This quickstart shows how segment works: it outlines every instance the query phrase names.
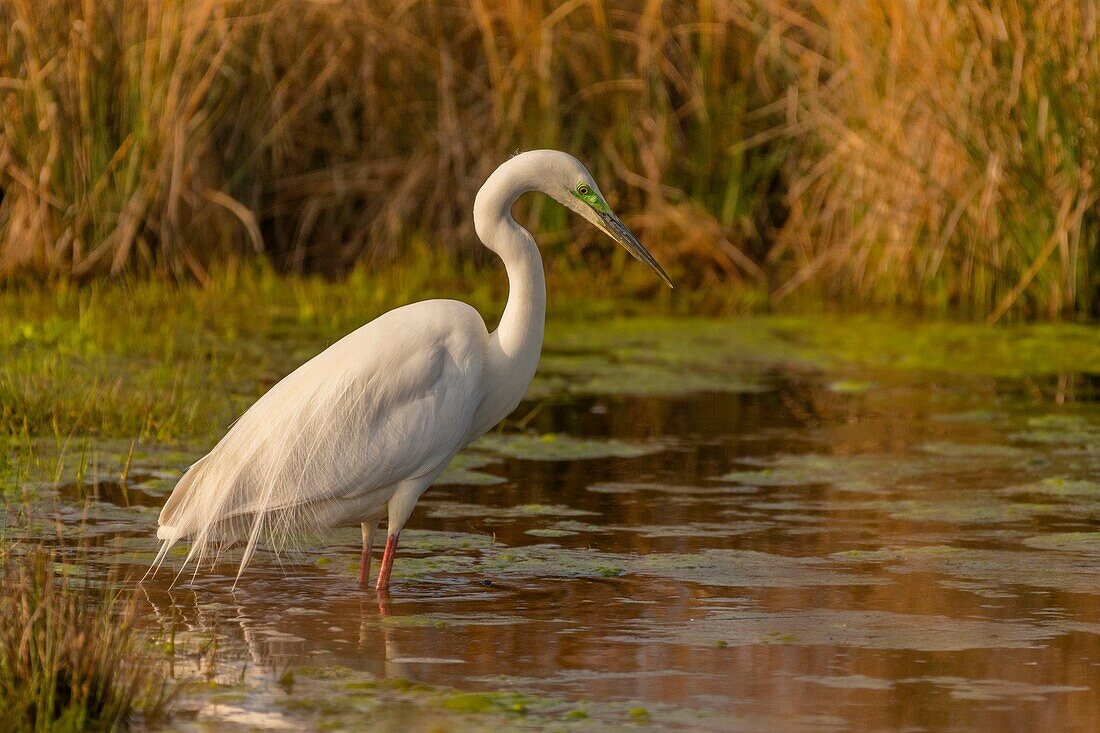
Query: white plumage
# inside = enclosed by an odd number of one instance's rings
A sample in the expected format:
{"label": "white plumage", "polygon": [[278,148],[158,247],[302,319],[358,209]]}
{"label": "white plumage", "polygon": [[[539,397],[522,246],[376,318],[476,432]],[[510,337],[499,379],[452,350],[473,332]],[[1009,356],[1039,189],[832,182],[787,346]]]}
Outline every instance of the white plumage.
{"label": "white plumage", "polygon": [[499,328],[490,334],[476,309],[451,300],[427,300],[390,311],[351,333],[288,375],[249,408],[212,450],[189,469],[179,481],[160,514],[157,536],[163,542],[154,570],[176,542],[189,537],[192,544],[184,568],[237,541],[245,543],[238,579],[262,538],[278,549],[302,532],[361,523],[364,532],[360,583],[366,583],[375,528],[383,515],[388,518],[388,539],[377,586],[386,588],[399,533],[420,497],[460,450],[509,414],[519,403],[534,374],[541,348],[545,307],[545,288],[541,260],[531,235],[511,218],[510,207],[522,192],[540,190],[592,221],[650,266],[670,285],[666,274],[608,208],[586,169],[571,156],[555,151],[534,151],[514,157],[497,169],[478,193],[474,209],[476,231],[484,244],[498,254],[506,265],[511,289]]}

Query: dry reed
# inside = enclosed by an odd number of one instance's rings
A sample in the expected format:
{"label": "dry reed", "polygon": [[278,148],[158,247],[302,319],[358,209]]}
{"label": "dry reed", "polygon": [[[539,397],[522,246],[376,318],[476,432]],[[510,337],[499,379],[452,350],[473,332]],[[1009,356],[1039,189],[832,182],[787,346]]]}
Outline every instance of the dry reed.
{"label": "dry reed", "polygon": [[[623,210],[647,212],[632,223],[658,241],[656,248],[714,264],[733,275],[759,273],[743,243],[756,240],[754,218],[770,180],[744,161],[759,152],[727,153],[745,134],[748,35],[733,33],[722,4],[600,2],[534,3],[452,0],[443,2],[317,3],[294,0],[143,0],[2,0],[0,26],[11,28],[1,54],[0,185],[7,192],[0,210],[0,271],[31,270],[79,275],[139,269],[204,275],[206,263],[247,248],[263,249],[289,270],[341,271],[366,256],[387,256],[412,235],[427,234],[443,247],[467,243],[472,234],[469,212],[478,183],[496,164],[519,148],[558,147],[574,151],[605,181]],[[565,216],[549,208],[528,214],[560,232]]]}
{"label": "dry reed", "polygon": [[784,273],[773,294],[780,299],[811,281],[831,295],[864,301],[948,306],[997,320],[1010,311],[1051,316],[1096,311],[1100,301],[1100,182],[1097,178],[1100,149],[1100,47],[1095,0],[1026,1],[844,0],[840,2],[764,2],[757,20],[761,36],[783,27],[777,46],[784,66],[801,68],[791,94],[791,125],[799,130],[797,164],[789,177],[790,216],[767,259]]}
{"label": "dry reed", "polygon": [[[948,2],[944,0],[668,0],[637,3],[620,0],[450,0],[364,3],[293,0],[0,0],[0,191],[0,272],[77,277],[133,271],[204,276],[210,263],[256,249],[290,271],[346,272],[353,263],[391,257],[417,236],[452,250],[470,243],[469,211],[476,186],[492,167],[515,150],[559,146],[584,158],[646,241],[687,281],[721,287],[768,286],[776,303],[798,293],[863,303],[917,305],[987,316],[1095,313],[1100,306],[1100,225],[1095,167],[1100,109],[1100,51],[1095,0]],[[547,244],[575,266],[591,258],[586,238],[564,248],[564,214],[537,203],[524,216],[542,226]]]}

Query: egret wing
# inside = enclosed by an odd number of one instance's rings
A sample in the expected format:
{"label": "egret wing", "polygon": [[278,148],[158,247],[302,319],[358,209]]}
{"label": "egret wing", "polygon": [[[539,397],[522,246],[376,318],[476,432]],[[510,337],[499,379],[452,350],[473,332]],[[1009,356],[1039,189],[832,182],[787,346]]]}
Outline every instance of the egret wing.
{"label": "egret wing", "polygon": [[167,547],[184,537],[192,537],[191,557],[201,558],[211,542],[218,547],[248,537],[250,549],[262,532],[278,546],[303,531],[355,520],[381,511],[399,483],[436,471],[469,441],[472,419],[481,401],[487,333],[479,315],[471,307],[452,301],[428,301],[392,311],[350,334],[288,375],[245,412],[221,441],[183,476],[161,513],[158,534]]}

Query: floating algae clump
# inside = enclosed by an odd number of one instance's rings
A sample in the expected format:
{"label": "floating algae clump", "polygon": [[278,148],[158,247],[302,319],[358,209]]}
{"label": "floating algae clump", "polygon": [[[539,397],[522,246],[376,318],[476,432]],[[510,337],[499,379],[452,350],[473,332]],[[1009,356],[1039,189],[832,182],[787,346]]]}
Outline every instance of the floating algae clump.
{"label": "floating algae clump", "polygon": [[636,457],[663,450],[665,446],[655,443],[643,444],[612,439],[604,440],[579,438],[551,433],[539,435],[491,433],[475,441],[473,448],[516,459],[553,461],[618,457],[623,458]]}

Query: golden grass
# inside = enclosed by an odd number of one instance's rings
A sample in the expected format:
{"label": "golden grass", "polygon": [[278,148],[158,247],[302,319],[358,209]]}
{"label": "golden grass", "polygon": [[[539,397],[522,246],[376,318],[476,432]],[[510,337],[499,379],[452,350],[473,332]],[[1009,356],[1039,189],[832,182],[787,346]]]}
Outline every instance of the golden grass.
{"label": "golden grass", "polygon": [[[0,26],[12,28],[0,59],[0,85],[5,91],[0,119],[0,184],[7,192],[0,210],[0,272],[37,271],[79,276],[133,269],[204,276],[207,265],[232,251],[262,248],[288,269],[342,272],[362,258],[388,257],[413,234],[428,234],[443,247],[473,240],[469,213],[477,186],[493,167],[518,149],[553,146],[572,150],[588,162],[632,225],[652,236],[657,253],[718,264],[731,275],[759,272],[739,247],[752,236],[756,182],[743,176],[745,154],[727,153],[743,135],[748,36],[729,33],[721,3],[533,3],[454,0],[433,3],[200,0],[5,0],[0,5]],[[564,213],[537,205],[527,216],[562,235]],[[584,255],[579,245],[567,253],[577,260]]]}
{"label": "golden grass", "polygon": [[1098,311],[1100,272],[1097,163],[1100,159],[1100,45],[1097,38],[1097,3],[1091,0],[952,2],[945,0],[843,0],[839,2],[766,2],[760,33],[787,23],[781,44],[782,64],[803,68],[793,87],[790,125],[801,134],[797,168],[790,175],[788,194],[792,212],[767,259],[787,270],[773,297],[779,300],[809,281],[831,294],[854,299],[955,307],[996,320],[1010,311],[1051,316]]}
{"label": "golden grass", "polygon": [[[1100,218],[1096,215],[1100,62],[1096,1],[948,0],[670,0],[639,3],[623,0],[378,2],[275,0],[0,0],[0,175],[0,273],[71,278],[135,272],[206,278],[210,264],[257,249],[288,270],[345,273],[356,263],[390,259],[417,235],[452,250],[471,247],[471,200],[483,176],[516,149],[567,148],[589,163],[615,205],[681,282],[712,287],[768,287],[774,303],[810,298],[960,311],[979,316],[1095,314],[1100,306]],[[522,212],[555,257],[577,268],[594,258],[585,229],[568,230],[563,211],[535,202]]]}

